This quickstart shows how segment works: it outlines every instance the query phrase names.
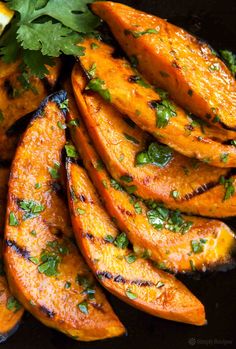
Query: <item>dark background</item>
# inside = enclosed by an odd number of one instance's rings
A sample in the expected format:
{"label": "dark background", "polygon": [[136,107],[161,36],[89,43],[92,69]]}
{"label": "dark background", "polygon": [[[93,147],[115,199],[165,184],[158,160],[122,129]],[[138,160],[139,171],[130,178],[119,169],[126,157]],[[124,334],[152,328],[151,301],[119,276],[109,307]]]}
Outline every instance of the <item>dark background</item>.
{"label": "dark background", "polygon": [[[116,312],[128,330],[128,335],[121,338],[98,342],[87,343],[77,342],[59,333],[44,326],[26,313],[18,331],[1,346],[2,349],[72,349],[76,348],[81,349],[136,349],[142,348],[147,349],[196,348],[236,348],[235,316],[236,312],[236,270],[205,275],[200,279],[182,278],[186,284],[203,303],[206,308],[208,326],[198,327],[171,322],[153,317],[132,308],[110,295],[107,296]],[[129,0],[119,1],[157,15],[185,28],[206,40],[216,49],[229,49],[236,52],[236,0],[230,0]]]}

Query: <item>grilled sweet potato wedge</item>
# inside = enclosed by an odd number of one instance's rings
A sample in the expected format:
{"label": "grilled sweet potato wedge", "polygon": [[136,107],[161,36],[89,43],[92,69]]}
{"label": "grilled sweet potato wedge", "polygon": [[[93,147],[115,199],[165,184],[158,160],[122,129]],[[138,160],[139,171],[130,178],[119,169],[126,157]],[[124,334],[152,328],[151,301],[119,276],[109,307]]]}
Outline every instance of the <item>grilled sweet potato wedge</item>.
{"label": "grilled sweet potato wedge", "polygon": [[4,223],[6,204],[7,190],[7,186],[9,175],[9,168],[0,168],[0,343],[7,339],[17,328],[17,326],[23,314],[23,309],[14,297],[10,293],[5,274],[4,270],[2,254],[2,242]]}
{"label": "grilled sweet potato wedge", "polygon": [[113,34],[128,55],[137,57],[138,64],[138,68],[147,79],[153,84],[167,90],[175,102],[194,114],[216,125],[236,130],[236,81],[224,63],[215,55],[210,47],[206,43],[201,41],[184,30],[175,26],[160,18],[146,14],[124,5],[111,2],[99,2],[93,3],[92,8],[95,13],[107,22]]}
{"label": "grilled sweet potato wedge", "polygon": [[236,148],[232,145],[225,145],[215,141],[205,135],[201,129],[192,127],[187,113],[171,101],[165,97],[161,97],[146,81],[133,70],[127,60],[113,57],[114,49],[106,44],[91,38],[86,40],[81,44],[86,48],[85,55],[80,57],[81,64],[86,71],[90,81],[86,88],[99,93],[106,100],[110,102],[122,113],[130,118],[142,129],[149,132],[161,142],[167,145],[186,156],[193,157],[218,167],[236,167]]}
{"label": "grilled sweet potato wedge", "polygon": [[60,184],[59,180],[61,165],[61,152],[65,143],[65,132],[63,128],[65,121],[64,115],[66,103],[66,93],[62,91],[46,99],[38,111],[25,133],[17,150],[13,163],[9,185],[8,201],[5,234],[5,264],[10,286],[13,293],[31,313],[46,325],[55,328],[76,339],[86,341],[107,338],[123,334],[124,328],[112,310],[105,297],[93,278],[75,246],[68,237],[71,230],[66,205],[60,194]]}
{"label": "grilled sweet potato wedge", "polygon": [[[93,139],[99,153],[113,177],[129,191],[133,191],[135,194],[147,199],[162,201],[170,208],[179,209],[184,212],[204,215],[208,216],[212,208],[204,199],[204,193],[213,187],[218,185],[221,178],[229,176],[229,170],[221,168],[214,168],[197,160],[195,161],[167,148],[160,148],[166,150],[166,154],[172,154],[168,163],[161,167],[151,164],[146,164],[142,166],[137,166],[136,163],[137,156],[145,149],[150,141],[147,134],[142,131],[134,124],[130,124],[129,119],[122,118],[118,111],[105,101],[97,94],[93,92],[85,90],[86,82],[83,74],[80,68],[76,66],[72,74],[72,79],[76,100],[91,137]],[[210,215],[217,216],[222,214],[221,208],[228,204],[224,199],[224,190],[220,184],[221,189],[215,199],[211,199],[217,207]],[[235,205],[232,205],[230,209],[224,210],[224,214],[232,216],[236,214]],[[191,204],[196,195],[193,205]]]}
{"label": "grilled sweet potato wedge", "polygon": [[29,77],[25,71],[21,72],[20,63],[5,64],[4,62],[0,61],[0,68],[1,72],[0,79],[0,160],[11,160],[14,154],[19,135],[19,127],[17,127],[17,132],[11,132],[11,129],[15,122],[24,116],[36,110],[41,102],[47,95],[49,91],[55,84],[59,74],[61,64],[58,60],[54,67],[48,67],[49,71],[49,74],[43,81],[35,77]]}
{"label": "grilled sweet potato wedge", "polygon": [[104,287],[119,298],[133,306],[149,313],[166,319],[198,325],[203,325],[205,321],[204,307],[196,297],[180,282],[171,275],[155,268],[150,261],[140,258],[133,260],[131,249],[127,249],[128,241],[124,233],[119,234],[119,232],[102,206],[94,189],[84,169],[76,164],[69,161],[67,165],[69,205],[70,203],[72,221],[77,241],[88,264]]}
{"label": "grilled sweet potato wedge", "polygon": [[234,235],[226,225],[219,221],[187,216],[183,216],[175,212],[171,212],[163,208],[163,212],[168,215],[177,217],[176,224],[171,223],[169,229],[163,226],[156,229],[149,221],[151,212],[158,217],[157,213],[160,206],[153,211],[149,209],[139,200],[127,194],[119,184],[113,179],[109,175],[94,148],[82,121],[79,117],[73,97],[69,93],[69,114],[68,112],[69,125],[79,123],[77,127],[71,126],[72,136],[80,155],[93,183],[104,201],[106,208],[110,215],[115,218],[119,228],[127,234],[128,238],[134,246],[139,255],[147,254],[154,261],[168,269],[174,272],[185,272],[194,269],[205,271],[205,269],[233,263],[231,255],[234,250],[236,245]]}

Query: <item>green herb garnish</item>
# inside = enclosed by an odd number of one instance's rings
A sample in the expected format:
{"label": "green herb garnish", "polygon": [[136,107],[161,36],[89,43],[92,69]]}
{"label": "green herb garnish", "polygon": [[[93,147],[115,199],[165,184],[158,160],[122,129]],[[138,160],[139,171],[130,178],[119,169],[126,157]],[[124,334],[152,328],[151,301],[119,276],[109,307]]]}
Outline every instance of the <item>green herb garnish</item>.
{"label": "green herb garnish", "polygon": [[82,301],[84,302],[79,303],[77,306],[81,312],[87,315],[88,313],[88,305],[87,301]]}
{"label": "green herb garnish", "polygon": [[125,292],[128,298],[132,300],[134,300],[138,297],[137,296],[135,293],[131,292],[130,288],[129,290],[128,288]]}
{"label": "green herb garnish", "polygon": [[184,234],[191,228],[193,224],[191,221],[187,221],[184,219],[179,211],[173,211],[168,209],[161,205],[154,202],[146,202],[147,206],[152,209],[148,211],[147,212],[147,217],[149,222],[154,228],[159,230],[164,228],[177,233]]}
{"label": "green herb garnish", "polygon": [[221,176],[220,179],[220,184],[224,185],[225,189],[225,194],[223,200],[223,201],[227,200],[235,194],[235,190],[233,178],[226,179],[224,176]]}
{"label": "green herb garnish", "polygon": [[40,214],[45,208],[45,206],[35,201],[31,200],[21,200],[18,205],[25,212],[23,216],[23,220],[34,218]]}
{"label": "green herb garnish", "polygon": [[10,296],[7,301],[7,309],[15,313],[21,309],[21,305],[15,297],[11,296]]}
{"label": "green herb garnish", "polygon": [[44,274],[47,276],[54,276],[58,275],[58,267],[64,255],[68,254],[68,248],[65,246],[61,244],[56,240],[47,243],[46,248],[41,252],[38,269],[39,272]]}
{"label": "green herb garnish", "polygon": [[136,165],[140,165],[151,164],[155,165],[159,167],[163,167],[167,165],[171,160],[173,158],[173,154],[172,150],[168,146],[162,145],[159,144],[155,142],[150,144],[147,151],[142,152],[137,154],[136,159]]}
{"label": "green herb garnish", "polygon": [[138,31],[127,30],[127,29],[123,32],[125,32],[125,35],[131,35],[135,38],[138,38],[144,35],[149,34],[158,34],[159,32],[159,30],[150,28],[151,29],[146,29],[148,30],[138,32]]}
{"label": "green herb garnish", "polygon": [[167,99],[166,99],[156,104],[156,115],[157,117],[156,124],[158,128],[163,128],[167,126],[171,117],[177,116],[175,106]]}
{"label": "green herb garnish", "polygon": [[204,244],[208,241],[206,239],[202,239],[202,238],[198,240],[192,240],[191,243],[191,248],[193,253],[196,254],[203,252],[204,248]]}
{"label": "green herb garnish", "polygon": [[125,233],[123,232],[121,233],[116,237],[114,241],[114,245],[118,247],[119,248],[123,249],[127,248],[127,247],[129,243],[129,241]]}
{"label": "green herb garnish", "polygon": [[0,53],[7,64],[21,58],[24,63],[32,74],[42,78],[49,72],[45,65],[53,65],[52,57],[57,57],[62,54],[69,55],[81,56],[85,49],[77,44],[81,41],[84,34],[92,32],[99,23],[99,20],[92,14],[87,6],[92,0],[85,0],[81,1],[73,0],[68,1],[60,0],[38,1],[26,0],[22,1],[16,0],[7,0],[7,6],[16,12],[12,21],[3,34],[0,40]]}
{"label": "green herb garnish", "polygon": [[75,147],[73,146],[75,145],[70,144],[66,144],[65,147],[66,152],[67,156],[72,158],[76,158],[78,157],[78,153]]}
{"label": "green herb garnish", "polygon": [[111,98],[109,90],[104,87],[105,83],[105,81],[104,81],[99,78],[94,78],[90,80],[86,88],[86,90],[91,90],[98,93],[105,101],[111,101]]}
{"label": "green herb garnish", "polygon": [[116,180],[112,179],[110,180],[111,186],[111,187],[115,189],[116,190],[123,191],[123,188],[122,187]]}
{"label": "green herb garnish", "polygon": [[19,221],[18,220],[13,212],[10,212],[9,219],[9,225],[12,226],[17,226],[19,225]]}
{"label": "green herb garnish", "polygon": [[126,133],[124,133],[125,138],[134,144],[140,144],[140,142],[134,137]]}
{"label": "green herb garnish", "polygon": [[232,51],[226,50],[221,50],[220,53],[226,64],[234,76],[236,73],[236,55],[231,52]]}

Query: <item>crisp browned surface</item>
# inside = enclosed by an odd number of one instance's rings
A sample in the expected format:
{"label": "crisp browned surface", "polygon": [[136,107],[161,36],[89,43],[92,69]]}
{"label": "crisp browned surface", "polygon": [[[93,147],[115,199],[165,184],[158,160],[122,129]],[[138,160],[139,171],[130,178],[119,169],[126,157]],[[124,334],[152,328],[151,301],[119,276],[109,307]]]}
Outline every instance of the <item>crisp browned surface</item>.
{"label": "crisp browned surface", "polygon": [[[7,309],[7,304],[8,300],[11,296],[5,275],[0,275],[0,339],[2,335],[6,336],[13,330],[20,320],[23,314],[23,308],[16,311]],[[2,260],[2,239],[4,224],[6,204],[7,188],[8,179],[9,175],[9,168],[0,168],[0,263]]]}
{"label": "crisp browned surface", "polygon": [[[193,157],[218,167],[236,167],[236,148],[231,145],[225,145],[210,138],[202,132],[201,128],[197,127],[191,129],[188,114],[182,109],[175,104],[176,116],[170,118],[169,123],[165,127],[159,128],[156,123],[158,118],[156,110],[150,103],[154,101],[160,104],[160,96],[150,87],[145,87],[129,80],[133,76],[138,74],[133,70],[127,60],[115,58],[112,55],[114,51],[112,47],[94,39],[87,39],[81,44],[86,48],[85,55],[80,57],[81,64],[88,73],[95,63],[96,67],[94,78],[99,78],[104,81],[103,87],[110,92],[111,102],[120,112],[129,117],[142,129],[149,132],[161,142],[168,145],[172,148],[186,156]],[[100,46],[96,49],[91,48],[91,43],[95,43]]]}
{"label": "crisp browned surface", "polygon": [[[121,248],[117,247],[112,243],[105,240],[108,235],[115,238],[119,232],[102,206],[94,189],[84,169],[76,164],[68,162],[67,165],[69,202],[71,210],[72,221],[77,241],[88,264],[104,287],[105,287],[112,293],[131,305],[156,316],[162,317],[166,319],[199,325],[203,325],[205,321],[204,307],[196,297],[180,282],[171,275],[155,268],[150,262],[145,259],[139,258],[130,265],[125,258],[132,252],[127,248]],[[136,299],[131,299],[126,295],[129,291],[136,296]],[[157,287],[159,281],[165,284],[161,287]],[[78,209],[83,210],[83,214],[79,214]],[[72,191],[75,194],[71,196]]]}
{"label": "crisp browned surface", "polygon": [[[218,185],[220,176],[227,176],[229,173],[226,169],[214,168],[202,162],[193,160],[173,151],[173,158],[171,162],[163,168],[159,168],[153,165],[135,166],[135,158],[138,153],[147,147],[148,141],[148,135],[143,132],[137,127],[134,129],[125,122],[122,115],[109,104],[101,99],[96,93],[88,92],[84,91],[85,83],[84,75],[78,65],[73,69],[72,80],[76,100],[82,116],[88,128],[90,134],[100,155],[104,161],[112,176],[123,185],[135,185],[137,188],[135,193],[146,199],[152,199],[164,202],[168,207],[195,214],[199,214],[205,216],[222,217],[236,215],[235,194],[230,199],[230,204],[223,200],[225,193],[224,185]],[[132,182],[128,184],[120,179],[122,175],[128,175],[132,177]],[[134,144],[127,139],[123,134],[128,134],[137,140],[140,144]],[[176,189],[179,195],[178,199],[174,199],[170,192]],[[210,194],[210,200],[206,200],[205,197],[209,199],[209,195],[212,191],[212,186],[219,189],[214,189],[215,196]]]}
{"label": "crisp browned surface", "polygon": [[[83,123],[79,116],[73,96],[69,94],[69,121],[76,120],[80,120],[79,126],[70,128],[72,136],[80,155],[92,181],[103,199],[105,206],[111,217],[115,217],[120,230],[125,231],[130,241],[141,254],[148,250],[151,259],[159,263],[163,263],[169,269],[176,272],[191,271],[191,260],[196,269],[201,270],[214,267],[221,264],[231,263],[231,253],[235,247],[235,242],[234,235],[226,225],[219,221],[200,218],[189,216],[184,216],[184,220],[193,222],[193,226],[186,234],[176,233],[166,229],[157,230],[150,225],[146,215],[147,211],[147,207],[139,200],[132,201],[130,196],[126,192],[115,189],[113,185],[110,177],[104,166],[101,166],[101,159],[98,155],[93,146]],[[192,253],[191,248],[191,240],[198,240],[201,238],[207,239],[203,252],[196,254]],[[135,202],[142,211],[140,212],[135,209]],[[114,129],[112,124],[110,129]],[[69,90],[69,85],[66,89]]]}
{"label": "crisp browned surface", "polygon": [[[66,204],[59,190],[60,180],[52,178],[48,170],[57,164],[61,165],[61,152],[65,143],[65,131],[58,126],[58,122],[65,124],[63,112],[56,103],[62,103],[66,97],[62,92],[51,97],[41,109],[26,131],[17,150],[12,167],[9,188],[5,235],[6,244],[5,249],[5,259],[6,269],[11,289],[14,295],[18,297],[24,307],[46,325],[55,328],[76,339],[87,341],[101,339],[124,334],[124,328],[112,310],[104,295],[97,285],[73,243],[68,238],[72,233]],[[57,276],[48,276],[38,270],[38,266],[32,262],[31,257],[40,258],[42,251],[48,248],[48,242],[56,241],[59,245],[67,248],[68,252],[63,255],[59,264]],[[24,211],[19,208],[19,200],[32,200],[45,206],[43,211],[34,218],[23,219]],[[86,277],[95,291],[94,299],[88,300],[84,287],[76,281],[78,275]],[[82,313],[77,305],[86,299],[88,303],[88,314]],[[9,225],[9,218],[11,211],[15,214],[19,222],[18,226]],[[68,290],[65,286],[68,281],[72,284]],[[41,188],[35,188],[35,183],[41,183]],[[31,234],[34,229],[37,236]]]}
{"label": "crisp browned surface", "polygon": [[32,112],[38,108],[40,103],[48,94],[48,89],[47,85],[53,86],[56,82],[60,71],[61,65],[58,60],[56,65],[52,67],[48,67],[50,74],[45,78],[45,82],[35,77],[31,77],[29,81],[30,87],[24,90],[24,87],[19,80],[21,76],[20,68],[19,67],[20,63],[5,64],[0,60],[0,69],[1,73],[0,78],[0,110],[1,114],[0,121],[0,160],[11,160],[15,151],[18,139],[17,133],[11,136],[6,133],[9,128],[18,120],[22,117]]}
{"label": "crisp browned surface", "polygon": [[[206,120],[213,120],[217,114],[221,122],[215,124],[222,125],[228,128],[236,129],[236,84],[235,80],[228,69],[222,61],[215,55],[207,44],[202,42],[182,29],[175,26],[160,18],[146,14],[124,5],[110,2],[97,2],[92,5],[93,11],[108,23],[115,37],[129,56],[135,55],[138,59],[138,68],[150,82],[169,91],[173,99],[180,105],[193,113]],[[159,33],[151,35],[147,34],[135,39],[131,34],[127,35],[127,30],[141,32],[148,29],[156,29]]]}

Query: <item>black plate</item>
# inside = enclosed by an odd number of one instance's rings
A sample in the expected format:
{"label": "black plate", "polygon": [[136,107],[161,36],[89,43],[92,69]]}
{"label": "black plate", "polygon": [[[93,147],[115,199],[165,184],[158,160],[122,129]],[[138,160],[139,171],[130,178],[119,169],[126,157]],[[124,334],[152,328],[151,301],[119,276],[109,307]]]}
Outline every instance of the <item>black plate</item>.
{"label": "black plate", "polygon": [[[147,349],[194,348],[236,348],[235,316],[236,312],[236,270],[232,270],[225,273],[216,273],[203,277],[199,280],[184,278],[185,284],[196,294],[206,307],[208,326],[198,327],[171,322],[153,317],[132,308],[110,295],[108,297],[115,310],[128,330],[128,335],[121,338],[106,341],[89,343],[77,342],[55,331],[44,326],[28,314],[25,315],[18,332],[5,343],[1,345],[1,349],[72,349],[76,348],[91,349],[137,349],[142,348]],[[236,52],[236,29],[235,25],[236,13],[236,0],[231,0],[129,0],[119,1],[167,19],[176,24],[207,40],[216,49],[227,48]]]}

